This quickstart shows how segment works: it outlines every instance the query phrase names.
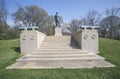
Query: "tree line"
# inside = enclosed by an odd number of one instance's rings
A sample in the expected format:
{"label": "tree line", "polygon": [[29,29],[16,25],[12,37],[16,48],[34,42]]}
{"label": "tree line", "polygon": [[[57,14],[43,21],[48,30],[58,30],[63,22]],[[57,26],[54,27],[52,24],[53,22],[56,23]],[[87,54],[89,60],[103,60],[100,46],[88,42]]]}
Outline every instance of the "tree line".
{"label": "tree line", "polygon": [[[5,0],[0,0],[0,39],[11,39],[18,38],[20,34],[20,32],[19,27],[24,26],[24,27],[29,26],[38,26],[39,28],[38,30],[46,34],[47,35],[54,35],[55,32],[54,17],[53,15],[48,15],[48,13],[43,9],[37,6],[33,5],[28,6],[24,7],[18,6],[18,10],[10,15],[13,17],[15,25],[12,27],[9,26],[6,21],[8,13],[7,10],[5,3]],[[94,26],[100,26],[99,30],[99,36],[102,37],[107,38],[116,39],[120,40],[120,8],[112,7],[114,8],[106,9],[107,10],[103,13],[105,14],[100,14],[98,11],[94,10],[89,10],[88,12],[85,16],[78,20],[76,19],[71,20],[70,25],[71,26],[66,28],[72,33],[74,33],[76,32],[82,27],[79,27],[83,25]],[[58,16],[60,22],[63,23],[63,20],[61,16]]]}
{"label": "tree line", "polygon": [[99,36],[105,38],[115,39],[120,40],[120,8],[112,7],[114,8],[106,9],[103,15],[98,12],[99,11],[93,10],[88,11],[88,12],[85,17],[82,18],[78,20],[77,19],[73,19],[70,23],[70,28],[68,28],[71,32],[72,33],[78,32],[77,31],[81,28],[79,27],[83,25],[94,26],[99,26],[99,31],[98,29],[99,33]]}

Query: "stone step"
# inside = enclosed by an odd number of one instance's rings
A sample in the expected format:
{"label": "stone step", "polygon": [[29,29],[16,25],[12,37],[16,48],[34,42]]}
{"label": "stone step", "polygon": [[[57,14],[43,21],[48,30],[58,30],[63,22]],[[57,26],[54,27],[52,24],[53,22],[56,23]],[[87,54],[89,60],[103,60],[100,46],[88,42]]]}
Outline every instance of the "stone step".
{"label": "stone step", "polygon": [[50,63],[54,62],[58,63],[60,61],[64,61],[62,62],[67,61],[69,61],[67,62],[74,60],[74,61],[87,62],[98,61],[102,61],[105,59],[103,57],[97,56],[95,57],[66,57],[68,58],[64,57],[58,58],[59,57],[54,57],[50,58],[46,57],[42,58],[28,58],[30,57],[26,58],[20,58],[15,61],[20,62],[36,62],[43,61],[46,62],[44,61],[48,62],[52,62]]}
{"label": "stone step", "polygon": [[58,41],[59,42],[70,42],[71,40],[70,39],[66,39],[65,37],[65,39],[57,38],[55,39],[44,39],[44,42],[49,42],[47,41],[52,42]]}
{"label": "stone step", "polygon": [[39,47],[72,47],[68,44],[43,44]]}
{"label": "stone step", "polygon": [[47,47],[54,46],[54,47],[57,46],[57,47],[60,46],[68,47],[69,46],[70,48],[70,44],[43,44],[40,46],[45,46],[45,47],[49,46]]}
{"label": "stone step", "polygon": [[55,39],[44,39],[44,41],[49,41],[53,42],[54,41],[58,41],[62,42],[65,41],[69,41],[70,42],[72,40],[68,39],[64,39],[59,38]]}
{"label": "stone step", "polygon": [[60,47],[58,46],[63,47],[70,47],[70,45],[68,44],[43,44],[39,47],[45,46],[43,47],[51,47],[49,46],[54,47]]}
{"label": "stone step", "polygon": [[54,47],[56,46],[52,47],[54,46],[49,47],[45,47],[41,46],[40,49],[70,49],[70,50],[74,48],[70,47],[65,47],[59,46],[61,47]]}
{"label": "stone step", "polygon": [[61,42],[70,42],[72,40],[69,38],[65,38],[67,37],[63,38],[65,37],[56,37],[52,38],[46,38],[45,37],[44,42],[56,42],[54,41]]}
{"label": "stone step", "polygon": [[46,48],[45,49],[47,48],[50,49],[80,49],[80,48],[76,46],[72,47],[64,46],[40,46],[40,49]]}
{"label": "stone step", "polygon": [[43,45],[39,46],[43,48],[44,47],[52,47],[56,48],[54,47],[66,48],[72,48],[72,46],[66,45],[67,46],[61,45],[45,45],[47,46]]}
{"label": "stone step", "polygon": [[73,46],[66,44],[63,45],[55,44],[52,45],[52,44],[47,45],[49,44],[44,44],[43,46],[43,44],[39,47],[46,47],[44,48],[48,47],[52,47],[56,48],[54,47],[59,48],[57,47],[62,48],[78,48],[79,50],[79,47],[74,45],[75,46]]}
{"label": "stone step", "polygon": [[36,53],[40,54],[38,53],[44,53],[57,54],[61,53],[66,54],[76,54],[74,53],[79,54],[84,54],[89,52],[85,51],[75,50],[57,50],[59,49],[55,50],[49,50],[45,49],[47,50],[39,50],[36,52],[32,52],[34,53],[38,54]]}
{"label": "stone step", "polygon": [[68,39],[64,38],[66,39],[58,38],[56,39],[44,39],[44,41],[71,41],[71,39]]}
{"label": "stone step", "polygon": [[44,39],[44,43],[70,43],[70,41],[68,40],[64,41],[66,40],[53,40],[55,41],[51,40],[47,40],[45,41]]}
{"label": "stone step", "polygon": [[49,39],[60,38],[60,39],[65,38],[66,40],[66,38],[70,39],[72,37],[70,36],[48,36],[44,39]]}
{"label": "stone step", "polygon": [[70,45],[70,43],[68,42],[52,42],[48,41],[50,42],[44,42],[41,44],[46,44],[46,45],[48,44],[53,45],[57,45],[55,44],[60,45],[67,45],[65,44]]}
{"label": "stone step", "polygon": [[55,37],[57,38],[46,38],[43,40],[53,40],[51,41],[56,40],[64,40],[62,41],[67,40],[72,40],[70,38],[66,38],[60,37],[61,38]]}
{"label": "stone step", "polygon": [[70,42],[65,42],[61,41],[63,42],[55,41],[53,42],[49,41],[48,42],[44,42],[41,44],[54,44],[52,45],[56,44],[61,45],[67,45],[65,44],[70,45]]}
{"label": "stone step", "polygon": [[113,65],[110,63],[106,61],[99,61],[85,62],[81,62],[78,60],[70,60],[69,62],[67,61],[62,62],[64,61],[60,61],[56,63],[55,61],[53,62],[43,61],[39,61],[39,63],[37,62],[15,62],[17,63],[13,64],[12,65],[7,67],[7,69],[39,69],[48,68],[46,69],[51,68],[62,68],[60,67],[65,68],[69,68],[67,69],[71,68],[69,69],[74,68],[72,69],[77,68],[90,68],[105,67],[115,67],[115,65]]}
{"label": "stone step", "polygon": [[72,51],[74,52],[68,51],[63,52],[59,51],[54,52],[56,51],[45,51],[43,52],[34,52],[29,54],[36,55],[59,55],[64,54],[65,55],[74,54],[72,55],[77,54],[79,55],[80,54],[88,54],[88,52],[84,51],[81,52],[77,51]]}
{"label": "stone step", "polygon": [[61,52],[68,51],[73,51],[71,52],[76,51],[81,51],[81,49],[55,49],[57,48],[51,49],[46,49],[48,48],[44,49],[40,49],[37,51],[63,51]]}
{"label": "stone step", "polygon": [[96,57],[96,55],[92,54],[45,54],[39,55],[41,54],[38,55],[32,54],[28,54],[22,57],[23,58],[64,58],[62,57],[66,58],[64,57],[69,58],[84,57]]}
{"label": "stone step", "polygon": [[61,38],[45,38],[44,41],[49,40],[53,40],[51,41],[56,40],[64,40],[62,41],[67,40],[72,40],[69,38],[65,38],[59,37]]}
{"label": "stone step", "polygon": [[41,49],[37,50],[37,52],[41,52],[41,53],[45,52],[46,54],[46,52],[51,53],[51,52],[56,53],[67,53],[71,52],[72,53],[76,52],[81,53],[89,53],[87,51],[83,51],[79,49]]}

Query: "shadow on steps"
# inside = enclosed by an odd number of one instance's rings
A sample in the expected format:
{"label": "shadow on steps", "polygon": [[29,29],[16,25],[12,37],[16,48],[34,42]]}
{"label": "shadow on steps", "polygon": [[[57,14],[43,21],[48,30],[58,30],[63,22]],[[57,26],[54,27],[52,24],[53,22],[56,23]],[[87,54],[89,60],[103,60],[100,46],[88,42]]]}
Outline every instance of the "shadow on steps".
{"label": "shadow on steps", "polygon": [[77,44],[75,40],[71,37],[70,42],[70,46],[74,49],[80,49],[79,45]]}

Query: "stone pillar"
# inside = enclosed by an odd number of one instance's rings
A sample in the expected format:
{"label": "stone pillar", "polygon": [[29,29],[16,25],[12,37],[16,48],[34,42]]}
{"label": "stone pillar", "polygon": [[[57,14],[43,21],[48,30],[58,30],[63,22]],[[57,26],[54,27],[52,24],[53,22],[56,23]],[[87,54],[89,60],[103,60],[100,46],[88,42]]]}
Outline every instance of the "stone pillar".
{"label": "stone pillar", "polygon": [[82,35],[81,33],[82,37],[81,35],[82,42],[81,46],[83,50],[87,50],[89,52],[94,53],[98,53],[98,34],[97,30],[93,30],[95,29],[91,30],[83,30]]}
{"label": "stone pillar", "polygon": [[43,40],[44,40],[45,34],[42,33],[34,30],[29,30],[27,31],[28,30],[22,31],[21,30],[20,39],[20,44],[21,50],[21,54],[24,54],[22,55],[34,52],[36,52],[39,48]]}
{"label": "stone pillar", "polygon": [[98,34],[97,30],[93,29],[92,30],[86,29],[87,30],[82,30],[77,33],[73,35],[73,37],[76,41],[82,50],[88,51],[90,53],[94,53],[94,54],[98,53],[98,42],[99,38],[98,40]]}
{"label": "stone pillar", "polygon": [[55,36],[62,36],[62,32],[61,27],[55,27]]}

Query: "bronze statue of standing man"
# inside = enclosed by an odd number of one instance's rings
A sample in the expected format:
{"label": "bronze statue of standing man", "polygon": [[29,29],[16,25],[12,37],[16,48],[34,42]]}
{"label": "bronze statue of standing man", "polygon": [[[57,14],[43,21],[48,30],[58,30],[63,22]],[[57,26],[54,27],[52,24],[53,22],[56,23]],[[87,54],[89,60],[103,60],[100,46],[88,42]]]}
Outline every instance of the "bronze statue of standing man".
{"label": "bronze statue of standing man", "polygon": [[60,27],[60,23],[58,19],[58,13],[57,11],[55,17],[54,15],[55,23],[56,28],[59,24],[59,28]]}

